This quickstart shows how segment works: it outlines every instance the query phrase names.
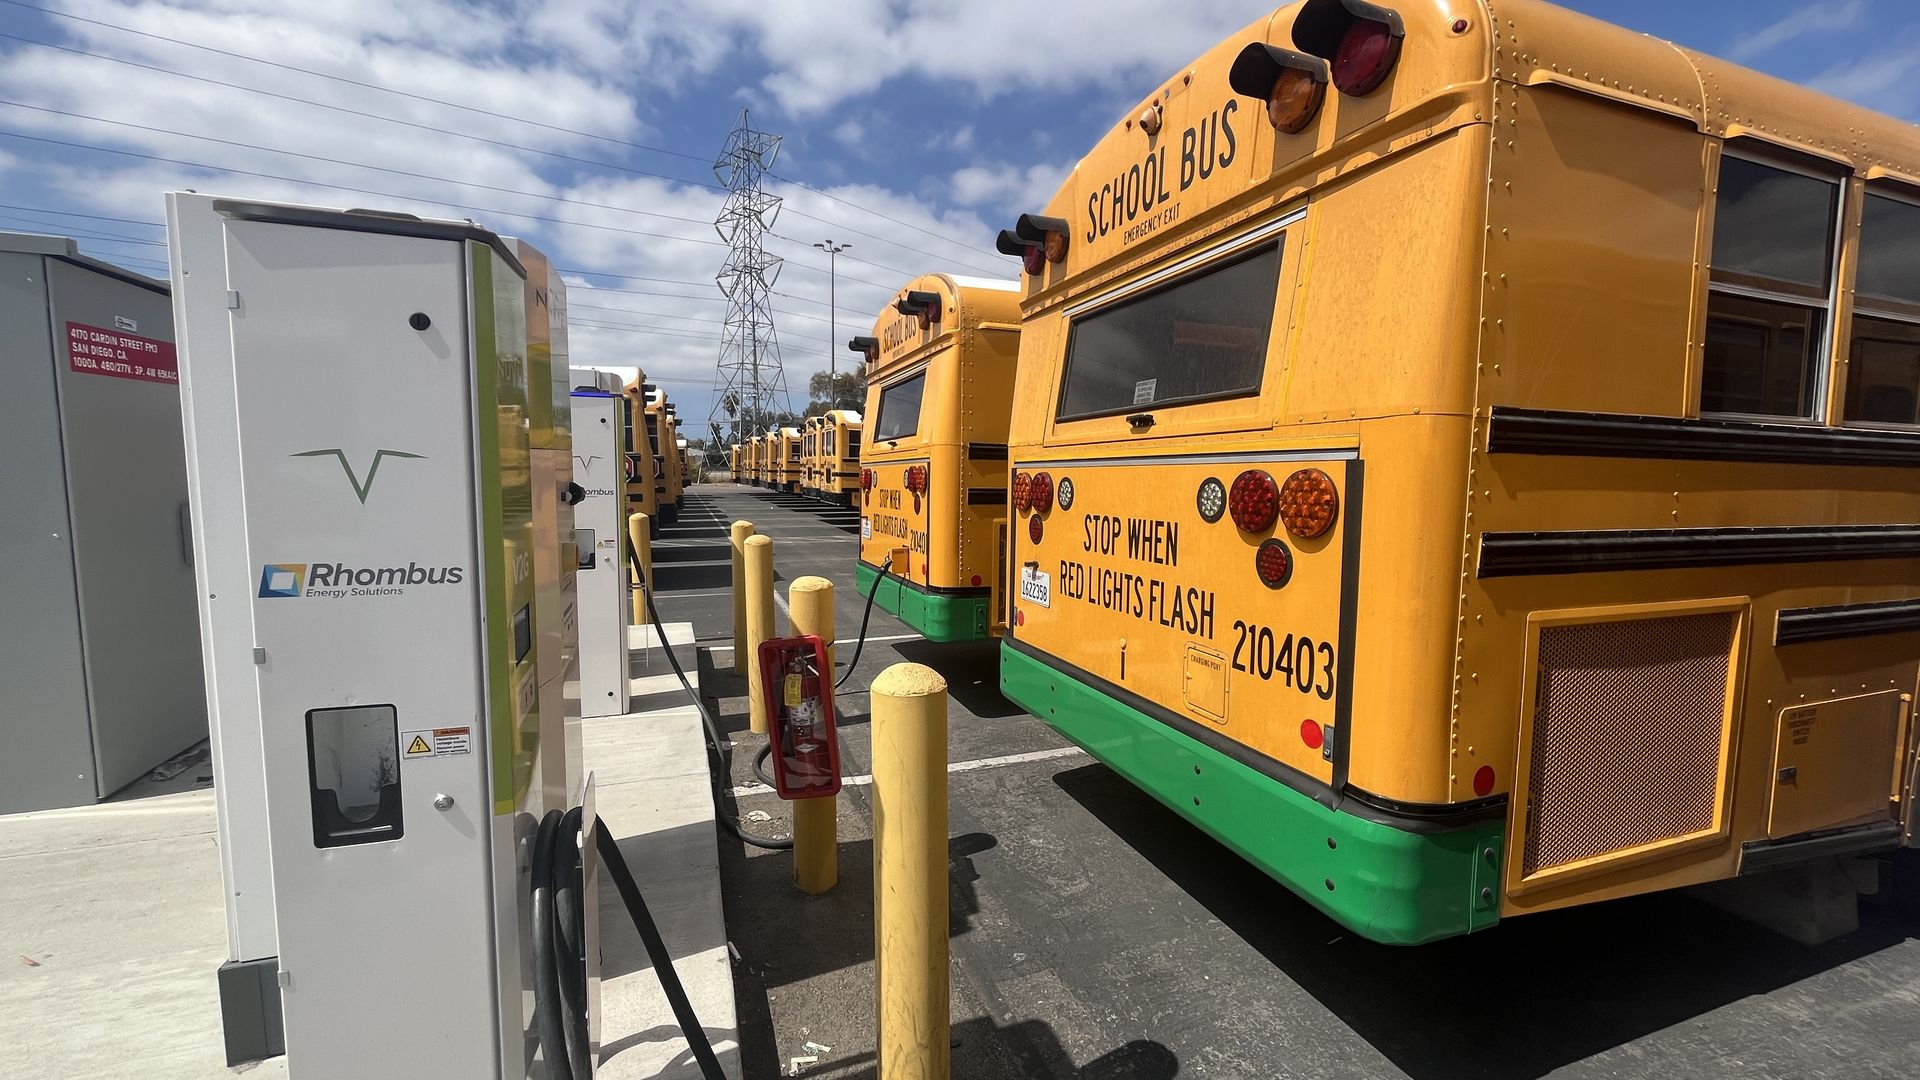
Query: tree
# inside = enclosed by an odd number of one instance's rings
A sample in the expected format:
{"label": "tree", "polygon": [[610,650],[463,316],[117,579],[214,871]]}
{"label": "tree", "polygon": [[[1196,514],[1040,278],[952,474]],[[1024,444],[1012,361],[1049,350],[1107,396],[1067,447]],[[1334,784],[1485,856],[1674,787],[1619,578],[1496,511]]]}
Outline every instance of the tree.
{"label": "tree", "polygon": [[830,379],[830,372],[820,371],[810,375],[808,389],[810,401],[805,413],[810,416],[838,409],[857,411],[863,407],[865,398],[865,380],[859,372],[834,372]]}

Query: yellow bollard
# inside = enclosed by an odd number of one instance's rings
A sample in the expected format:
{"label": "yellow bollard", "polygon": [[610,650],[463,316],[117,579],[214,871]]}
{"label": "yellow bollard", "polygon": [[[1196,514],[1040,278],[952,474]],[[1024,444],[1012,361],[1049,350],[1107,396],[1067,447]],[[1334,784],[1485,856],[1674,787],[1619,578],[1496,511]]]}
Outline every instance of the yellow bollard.
{"label": "yellow bollard", "polygon": [[[831,796],[792,801],[795,881],[800,890],[815,895],[830,890],[837,882],[837,797]],[[792,635],[818,635],[827,645],[827,669],[822,674],[822,692],[831,694],[834,675],[832,644],[835,632],[833,582],[821,577],[807,575],[792,582],[788,590]]]}
{"label": "yellow bollard", "polygon": [[911,663],[889,666],[871,685],[872,788],[878,1076],[886,1080],[948,1080],[950,1068],[948,962],[948,868],[947,687],[940,675],[928,667]]}
{"label": "yellow bollard", "polygon": [[772,636],[774,628],[773,582],[773,544],[770,537],[755,534],[744,541],[744,568],[749,688],[750,728],[754,733],[765,734],[767,729],[765,711],[766,692],[758,659],[761,644]]}
{"label": "yellow bollard", "polygon": [[732,522],[730,540],[732,560],[734,671],[744,676],[748,670],[746,598],[744,575],[744,545],[747,538],[756,532],[752,523],[743,520]]}
{"label": "yellow bollard", "polygon": [[[651,561],[649,516],[642,512],[635,512],[628,516],[629,542],[637,556],[641,574],[650,589],[653,585]],[[637,579],[632,594],[632,625],[648,626],[650,622],[646,605],[646,594],[641,591]]]}

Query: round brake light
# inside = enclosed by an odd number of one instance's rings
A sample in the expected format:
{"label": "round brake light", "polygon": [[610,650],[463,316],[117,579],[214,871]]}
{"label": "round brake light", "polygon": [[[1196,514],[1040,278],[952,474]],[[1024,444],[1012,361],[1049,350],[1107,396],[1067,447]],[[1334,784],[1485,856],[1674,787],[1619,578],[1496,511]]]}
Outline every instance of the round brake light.
{"label": "round brake light", "polygon": [[1344,95],[1357,96],[1369,93],[1378,87],[1392,70],[1400,52],[1402,39],[1394,34],[1388,25],[1371,19],[1358,19],[1348,28],[1337,49],[1332,64],[1332,75],[1335,85]]}
{"label": "round brake light", "polygon": [[1041,541],[1043,534],[1043,519],[1039,514],[1035,514],[1029,518],[1029,538],[1032,543],[1037,544]]}
{"label": "round brake light", "polygon": [[863,468],[860,472],[860,487],[864,491],[870,490],[873,484],[873,470],[869,468]]}
{"label": "round brake light", "polygon": [[1282,69],[1275,81],[1268,98],[1268,118],[1274,129],[1287,134],[1298,133],[1307,127],[1321,108],[1325,94],[1325,84],[1305,70],[1290,67]]}
{"label": "round brake light", "polygon": [[1039,472],[1032,476],[1029,486],[1029,500],[1033,510],[1037,513],[1044,513],[1051,508],[1053,497],[1053,483],[1050,474],[1046,472]]}
{"label": "round brake light", "polygon": [[1291,554],[1284,543],[1277,539],[1271,538],[1262,542],[1256,551],[1256,572],[1262,583],[1274,590],[1285,585],[1290,579],[1292,568]]}
{"label": "round brake light", "polygon": [[1278,510],[1278,488],[1271,476],[1262,470],[1253,469],[1242,472],[1234,481],[1228,493],[1228,510],[1237,527],[1246,532],[1259,533],[1271,527],[1276,519]]}
{"label": "round brake light", "polygon": [[1338,514],[1339,497],[1331,478],[1320,469],[1301,469],[1289,476],[1280,492],[1280,516],[1288,532],[1301,539],[1313,539],[1324,535],[1332,526]]}
{"label": "round brake light", "polygon": [[1031,508],[1030,495],[1031,476],[1026,473],[1017,471],[1013,474],[1011,491],[1014,505],[1018,511],[1025,512]]}

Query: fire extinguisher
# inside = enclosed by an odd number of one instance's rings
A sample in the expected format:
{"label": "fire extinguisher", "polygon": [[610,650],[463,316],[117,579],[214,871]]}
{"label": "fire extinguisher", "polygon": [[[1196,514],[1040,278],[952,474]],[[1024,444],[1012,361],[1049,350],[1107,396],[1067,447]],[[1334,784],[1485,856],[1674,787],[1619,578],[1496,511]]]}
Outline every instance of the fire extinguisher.
{"label": "fire extinguisher", "polygon": [[835,795],[842,786],[826,645],[815,635],[793,638],[767,640],[761,645],[760,658],[776,794],[787,800]]}

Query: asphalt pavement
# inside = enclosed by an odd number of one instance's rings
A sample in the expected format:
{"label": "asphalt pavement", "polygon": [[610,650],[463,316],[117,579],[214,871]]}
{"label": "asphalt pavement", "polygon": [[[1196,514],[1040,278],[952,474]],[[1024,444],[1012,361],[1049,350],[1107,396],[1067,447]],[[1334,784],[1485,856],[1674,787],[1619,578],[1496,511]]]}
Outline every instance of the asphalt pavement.
{"label": "asphalt pavement", "polygon": [[[1863,901],[1861,929],[1817,948],[1802,947],[1683,894],[1668,893],[1507,920],[1485,933],[1410,949],[1376,945],[1348,933],[998,695],[995,645],[931,645],[877,608],[839,702],[844,772],[870,772],[865,688],[887,665],[910,660],[938,669],[950,684],[950,929],[954,1078],[1032,1077],[1254,1080],[1301,1077],[1523,1078],[1596,1077],[1900,1078],[1920,1073],[1920,923],[1889,902]],[[868,789],[852,783],[839,797],[840,885],[816,898],[793,888],[791,853],[750,848],[722,833],[721,869],[746,1077],[789,1075],[797,1057],[803,1077],[873,1078],[872,884]],[[839,664],[851,663],[864,598],[853,593],[858,513],[797,497],[723,483],[690,488],[679,522],[662,528],[653,556],[663,618],[692,621],[700,646],[701,688],[734,741],[732,785],[724,807],[764,834],[787,833],[786,804],[754,782],[748,767],[762,740],[748,732],[744,679],[732,673],[729,522],[744,518],[775,540],[776,589],[807,573],[835,582]]]}

